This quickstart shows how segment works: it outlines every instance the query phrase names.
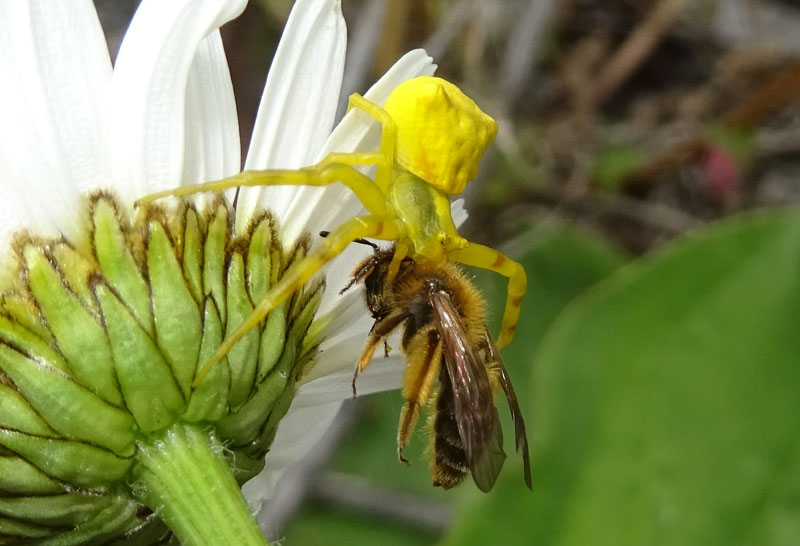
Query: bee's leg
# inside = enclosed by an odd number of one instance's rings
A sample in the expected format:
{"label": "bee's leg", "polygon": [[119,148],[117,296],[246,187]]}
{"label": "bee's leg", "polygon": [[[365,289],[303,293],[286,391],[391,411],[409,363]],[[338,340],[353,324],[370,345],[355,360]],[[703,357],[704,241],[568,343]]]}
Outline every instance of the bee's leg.
{"label": "bee's leg", "polygon": [[[350,165],[342,162],[331,162],[327,158],[316,165],[295,170],[279,170],[245,171],[225,179],[195,185],[185,186],[151,194],[138,200],[135,204],[140,206],[167,196],[181,196],[210,191],[220,191],[234,187],[249,186],[291,185],[296,186],[327,186],[338,182],[348,187],[371,214],[377,216],[383,216],[388,214],[385,195],[379,188],[374,181]],[[357,159],[362,154],[336,154],[348,156],[352,160]]]}
{"label": "bee's leg", "polygon": [[260,323],[269,312],[286,300],[319,271],[322,266],[338,255],[355,239],[367,237],[391,240],[401,237],[404,229],[402,224],[394,219],[371,216],[353,218],[345,222],[332,231],[328,237],[323,240],[321,245],[313,250],[302,260],[290,268],[283,276],[266,294],[253,311],[233,332],[229,334],[213,356],[205,365],[195,379],[194,387],[200,382],[213,364],[222,359],[228,352],[247,332]]}
{"label": "bee's leg", "polygon": [[[399,460],[410,465],[408,460],[403,456],[403,450],[408,445],[411,434],[419,417],[420,409],[427,401],[435,380],[438,376],[441,367],[442,347],[439,334],[435,328],[429,328],[427,334],[421,333],[416,335],[411,341],[411,346],[406,349],[406,355],[425,355],[422,359],[409,358],[408,364],[404,374],[402,394],[406,401],[402,409],[399,422],[397,439]],[[425,345],[422,347],[414,347],[421,344]]]}
{"label": "bee's leg", "polygon": [[403,311],[399,311],[389,315],[375,323],[372,328],[365,348],[357,364],[352,383],[353,397],[356,397],[356,381],[359,374],[364,371],[369,364],[377,348],[383,341],[385,346],[385,340],[388,335],[408,318],[409,314]]}
{"label": "bee's leg", "polygon": [[498,251],[486,246],[470,242],[466,248],[454,251],[448,255],[450,259],[462,264],[477,267],[494,271],[508,278],[507,297],[502,321],[501,330],[497,343],[498,350],[505,347],[513,340],[519,317],[522,298],[526,291],[527,285],[527,276],[522,266]]}

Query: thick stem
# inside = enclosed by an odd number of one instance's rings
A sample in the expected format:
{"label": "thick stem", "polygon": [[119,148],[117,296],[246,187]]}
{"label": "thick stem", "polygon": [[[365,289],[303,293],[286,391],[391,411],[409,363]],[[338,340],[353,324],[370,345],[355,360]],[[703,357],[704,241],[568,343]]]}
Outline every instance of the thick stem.
{"label": "thick stem", "polygon": [[222,447],[215,437],[196,425],[176,424],[161,435],[138,445],[138,464],[134,472],[138,483],[135,489],[144,503],[155,510],[157,514],[186,546],[216,545],[245,546],[267,544],[222,454]]}

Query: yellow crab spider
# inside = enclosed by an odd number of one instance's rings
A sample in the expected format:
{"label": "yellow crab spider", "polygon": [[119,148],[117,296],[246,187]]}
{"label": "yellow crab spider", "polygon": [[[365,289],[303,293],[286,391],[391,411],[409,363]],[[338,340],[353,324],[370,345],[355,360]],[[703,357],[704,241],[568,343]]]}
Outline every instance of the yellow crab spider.
{"label": "yellow crab spider", "polygon": [[[367,209],[368,215],[352,218],[339,225],[304,259],[287,271],[279,282],[271,288],[247,319],[227,337],[196,379],[197,385],[214,363],[222,359],[237,341],[263,320],[268,313],[286,300],[323,267],[356,239],[371,238],[395,242],[396,249],[388,274],[393,277],[404,257],[437,263],[447,260],[494,271],[508,278],[507,298],[497,347],[503,348],[512,341],[519,316],[521,300],[527,286],[526,274],[521,265],[494,249],[468,241],[459,235],[451,217],[449,196],[461,193],[467,182],[475,177],[480,159],[497,133],[497,124],[456,86],[440,78],[424,76],[405,81],[393,91],[382,108],[357,94],[350,96],[348,108],[362,109],[382,126],[379,151],[360,153],[332,153],[315,165],[297,170],[246,171],[223,180],[155,193],[137,201],[138,206],[166,196],[177,196],[241,186],[282,185],[324,186],[338,182],[348,187]],[[374,179],[362,174],[355,166],[373,165],[377,167]]]}

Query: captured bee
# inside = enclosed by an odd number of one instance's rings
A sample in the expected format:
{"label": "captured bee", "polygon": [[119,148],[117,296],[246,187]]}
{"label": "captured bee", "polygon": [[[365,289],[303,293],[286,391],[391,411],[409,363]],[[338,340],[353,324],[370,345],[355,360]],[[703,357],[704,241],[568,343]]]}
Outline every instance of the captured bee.
{"label": "captured bee", "polygon": [[401,461],[408,463],[403,455],[423,405],[430,404],[432,432],[429,453],[434,485],[448,489],[461,483],[469,471],[480,490],[487,492],[494,486],[506,456],[502,448],[503,435],[498,413],[494,403],[494,393],[502,387],[508,401],[515,428],[516,450],[523,457],[525,483],[531,489],[530,465],[525,425],[513,387],[485,322],[484,301],[478,291],[455,264],[446,260],[437,265],[430,262],[419,262],[407,257],[400,260],[398,272],[392,277],[388,271],[395,255],[395,249],[381,250],[374,246],[375,252],[356,268],[350,282],[342,292],[359,283],[364,283],[366,305],[375,321],[353,379],[354,396],[357,375],[366,368],[376,350],[394,330],[403,328],[401,349],[407,360],[402,393],[406,402],[401,412],[398,433],[398,456]]}

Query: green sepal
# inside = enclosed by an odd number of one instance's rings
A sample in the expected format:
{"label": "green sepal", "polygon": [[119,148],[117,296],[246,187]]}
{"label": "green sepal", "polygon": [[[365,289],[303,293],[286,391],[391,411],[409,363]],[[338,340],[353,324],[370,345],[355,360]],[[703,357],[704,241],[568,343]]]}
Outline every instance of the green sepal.
{"label": "green sepal", "polygon": [[[258,342],[260,325],[252,329],[233,346],[227,355],[231,376],[231,384],[229,398],[230,405],[233,409],[244,402],[253,391],[259,350]],[[251,314],[254,308],[247,294],[245,283],[245,269],[242,255],[238,252],[234,252],[230,258],[227,277],[227,312],[226,337],[231,335],[236,328]]]}
{"label": "green sepal", "polygon": [[11,320],[40,337],[44,342],[49,344],[54,340],[53,335],[43,320],[38,308],[29,297],[21,293],[7,293],[0,296],[0,308],[4,314],[8,316]]}
{"label": "green sepal", "polygon": [[[22,543],[27,539],[41,539],[52,536],[54,534],[59,532],[59,529],[32,524],[4,518],[0,518],[0,536],[4,537],[10,537],[19,538]],[[38,540],[34,543],[39,545],[50,543]],[[9,542],[9,544],[14,544],[14,542]]]}
{"label": "green sepal", "polygon": [[[244,450],[247,455],[254,458],[264,456],[274,439],[280,421],[288,410],[296,392],[295,384],[313,357],[315,344],[307,348],[303,342],[322,296],[323,282],[318,282],[309,289],[304,290],[293,298],[291,315],[294,319],[286,336],[284,349],[279,361],[265,381],[259,387],[259,391],[264,388],[264,397],[270,391],[278,395],[270,400],[266,422],[262,414],[259,427],[255,428],[256,403],[250,404],[250,400],[236,415],[241,422],[225,424],[244,439],[248,433],[257,434],[256,440],[251,442]],[[258,398],[259,393],[254,394],[254,399]]]}
{"label": "green sepal", "polygon": [[79,382],[113,405],[122,405],[122,396],[118,389],[112,367],[108,365],[111,360],[111,351],[103,328],[80,303],[76,296],[66,289],[59,274],[53,268],[50,262],[40,249],[30,246],[23,250],[28,271],[28,285],[58,343],[60,350],[66,358],[73,376]]}
{"label": "green sepal", "polygon": [[94,202],[92,213],[92,223],[93,229],[92,238],[95,253],[103,274],[111,286],[120,296],[132,313],[148,333],[153,334],[153,318],[151,312],[149,291],[139,267],[129,249],[129,245],[123,232],[117,210],[109,200],[101,198]]}
{"label": "green sepal", "polygon": [[[185,412],[182,418],[187,421],[216,421],[223,417],[228,411],[228,393],[230,385],[230,373],[226,357],[211,368],[202,381],[192,392]],[[200,353],[198,360],[198,366],[202,365],[210,359],[222,341],[222,327],[218,313],[212,298],[206,298],[203,325],[203,336]]]}
{"label": "green sepal", "polygon": [[14,495],[20,495],[24,494],[31,495],[37,494],[44,495],[64,492],[66,486],[51,478],[26,461],[15,456],[0,457],[0,491]]}
{"label": "green sepal", "polygon": [[[258,434],[265,421],[265,416],[269,415],[277,401],[286,387],[290,376],[290,367],[294,362],[289,358],[281,360],[281,364],[276,367],[272,374],[259,384],[255,392],[236,412],[230,413],[218,422],[217,429],[224,438],[231,440],[234,446],[242,446],[252,441]],[[294,352],[287,349],[287,354]]]}
{"label": "green sepal", "polygon": [[204,297],[203,288],[203,236],[196,211],[188,207],[185,211],[185,223],[183,239],[183,253],[182,260],[184,276],[190,291],[198,305],[202,302]]}
{"label": "green sepal", "polygon": [[91,519],[92,515],[109,504],[110,500],[106,495],[84,495],[77,493],[64,493],[62,494],[45,496],[0,498],[0,515],[25,520],[33,520],[39,523],[45,523],[53,525],[76,525]]}
{"label": "green sepal", "polygon": [[[288,340],[281,358],[270,376],[264,383],[265,384],[272,379],[283,384],[283,388],[270,403],[270,411],[266,419],[262,416],[260,429],[254,442],[251,438],[249,445],[243,449],[245,454],[256,459],[265,455],[274,438],[279,422],[287,410],[289,405],[294,397],[295,391],[293,377],[293,371],[297,354],[297,345]],[[283,398],[288,395],[288,405]]]}
{"label": "green sepal", "polygon": [[[124,538],[107,543],[111,546],[156,545],[177,545],[178,543],[172,532],[163,521],[154,516],[150,516],[142,526],[141,518],[139,518],[139,525],[134,527],[125,534]],[[74,544],[83,544],[83,542],[77,542]],[[109,538],[114,538],[114,534]]]}
{"label": "green sepal", "polygon": [[258,383],[262,382],[271,372],[278,361],[284,349],[284,345],[286,340],[286,302],[284,302],[269,313],[265,321],[261,334],[259,358],[258,359],[258,370],[256,381]]}
{"label": "green sepal", "polygon": [[227,209],[222,203],[214,208],[208,223],[208,230],[205,242],[203,256],[203,293],[212,297],[220,314],[221,322],[226,323],[226,307],[224,272],[225,260],[229,226]]}
{"label": "green sepal", "polygon": [[248,446],[244,449],[245,453],[252,457],[264,457],[267,453],[274,440],[280,422],[287,413],[295,395],[295,386],[293,381],[290,381],[275,402],[269,415],[262,428],[260,436]]}
{"label": "green sepal", "polygon": [[150,222],[148,226],[149,237],[146,254],[151,291],[152,305],[156,328],[156,337],[158,344],[172,371],[184,395],[188,396],[197,363],[202,333],[202,324],[198,306],[185,282],[181,267],[176,258],[170,241],[162,226],[156,222]]}
{"label": "green sepal", "polygon": [[95,303],[89,285],[89,279],[96,267],[88,261],[76,250],[70,246],[64,243],[55,244],[51,251],[54,260],[58,266],[58,270],[72,291],[79,299],[82,305],[96,313]]}
{"label": "green sepal", "polygon": [[[44,546],[68,546],[90,544],[106,544],[108,540],[114,539],[141,526],[143,520],[137,515],[141,505],[129,496],[120,494],[109,498],[110,502],[106,507],[102,508],[90,519],[78,525],[73,529],[59,534],[39,543]],[[123,539],[118,543],[131,544],[160,544],[163,542],[140,542]],[[159,521],[155,520],[147,527],[153,527],[153,523],[160,525]]]}
{"label": "green sepal", "polygon": [[0,383],[0,427],[9,428],[31,434],[46,435],[55,435],[55,431],[47,425],[46,421],[38,414],[18,391],[11,387]]}
{"label": "green sepal", "polygon": [[257,304],[261,301],[269,288],[276,283],[277,276],[281,269],[279,244],[273,219],[266,214],[251,227],[250,241],[247,256],[247,274],[248,290],[252,303]]}
{"label": "green sepal", "polygon": [[0,367],[14,382],[17,389],[44,419],[49,426],[67,438],[84,441],[107,448],[122,456],[132,455],[134,448],[133,421],[128,413],[107,403],[82,386],[52,368],[32,360],[5,345],[0,345]]}
{"label": "green sepal", "polygon": [[96,284],[94,290],[103,314],[112,351],[114,363],[126,406],[142,430],[148,432],[167,427],[184,409],[184,399],[169,366],[154,343],[125,305],[103,284]]}
{"label": "green sepal", "polygon": [[265,457],[261,455],[257,457],[253,457],[246,453],[240,450],[234,451],[230,450],[226,450],[223,454],[237,482],[240,486],[259,474],[265,468]]}
{"label": "green sepal", "polygon": [[21,456],[50,476],[79,487],[99,488],[122,478],[126,473],[131,463],[130,459],[119,457],[107,450],[75,441],[35,436],[0,428],[0,443]]}
{"label": "green sepal", "polygon": [[287,343],[297,344],[301,347],[300,356],[304,355],[308,352],[314,350],[319,340],[315,339],[308,335],[312,323],[323,294],[324,288],[324,281],[320,280],[315,282],[312,279],[312,285],[304,290],[292,300],[292,308],[290,314],[293,318],[287,338]]}
{"label": "green sepal", "polygon": [[[282,269],[280,244],[274,219],[266,212],[254,221],[250,228],[250,242],[247,255],[247,281],[251,302],[257,306],[269,289],[275,284]],[[260,326],[262,330],[259,350],[256,382],[260,384],[277,362],[283,349],[286,325],[286,304],[282,304],[270,312]]]}
{"label": "green sepal", "polygon": [[0,315],[0,339],[4,344],[15,348],[23,352],[30,357],[38,360],[46,362],[51,366],[60,370],[65,373],[71,373],[70,369],[63,357],[46,342],[35,333],[17,323],[12,319]]}

